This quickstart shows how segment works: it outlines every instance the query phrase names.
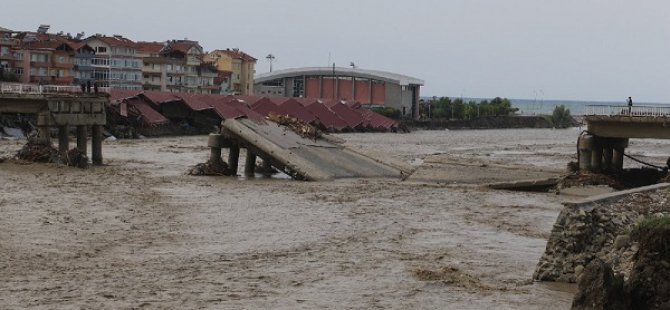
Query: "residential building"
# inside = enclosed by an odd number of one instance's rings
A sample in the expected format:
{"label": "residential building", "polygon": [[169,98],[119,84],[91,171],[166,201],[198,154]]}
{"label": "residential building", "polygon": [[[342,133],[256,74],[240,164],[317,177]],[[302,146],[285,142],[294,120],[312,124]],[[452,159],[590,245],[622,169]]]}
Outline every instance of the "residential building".
{"label": "residential building", "polygon": [[74,60],[75,48],[73,43],[58,35],[47,34],[48,26],[43,24],[37,32],[21,32],[13,37],[18,40],[14,48],[14,71],[20,82],[27,83],[37,83],[57,85],[71,85],[74,81]]}
{"label": "residential building", "polygon": [[13,64],[14,62],[14,55],[13,48],[16,44],[17,40],[12,37],[13,31],[5,28],[0,27],[0,81],[7,80],[14,80],[16,77]]}
{"label": "residential building", "polygon": [[142,59],[136,52],[135,42],[122,36],[118,35],[109,36],[97,34],[82,41],[95,51],[95,57],[93,57],[91,62],[93,69],[93,78],[100,86],[105,87],[136,90],[142,90]]}
{"label": "residential building", "polygon": [[142,59],[143,63],[142,69],[143,75],[144,89],[177,92],[209,94],[216,91],[219,87],[214,85],[214,79],[217,75],[214,68],[202,62],[203,53],[203,49],[196,41],[184,40],[170,40],[163,43],[159,42],[137,42],[138,54]]}
{"label": "residential building", "polygon": [[222,94],[232,94],[231,81],[232,72],[230,71],[223,71],[217,70],[217,76],[214,80],[214,84],[218,86],[218,89],[217,93]]}
{"label": "residential building", "polygon": [[254,84],[255,66],[257,59],[235,48],[236,49],[216,50],[209,53],[205,56],[205,61],[213,63],[219,71],[230,71],[231,72],[230,82],[232,86],[232,91],[234,94],[245,95],[254,95]]}

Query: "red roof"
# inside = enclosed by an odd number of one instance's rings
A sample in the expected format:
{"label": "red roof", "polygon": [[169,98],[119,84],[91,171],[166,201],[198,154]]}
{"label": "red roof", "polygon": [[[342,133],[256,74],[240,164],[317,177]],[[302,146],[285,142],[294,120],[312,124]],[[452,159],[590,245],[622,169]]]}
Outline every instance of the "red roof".
{"label": "red roof", "polygon": [[267,98],[263,98],[251,106],[253,110],[263,116],[267,116],[271,113],[275,113],[283,115],[287,115],[289,113],[281,107],[276,105],[272,101]]}
{"label": "red roof", "polygon": [[341,130],[348,127],[348,124],[337,115],[330,110],[320,102],[315,102],[305,107],[312,113],[317,117],[319,122],[325,127],[337,130]]}
{"label": "red roof", "polygon": [[198,96],[199,95],[181,93],[177,95],[177,96],[181,98],[192,110],[196,111],[200,111],[213,108],[212,104],[207,102],[206,98]]}
{"label": "red roof", "polygon": [[159,105],[165,102],[180,100],[180,98],[176,96],[172,93],[171,92],[151,91],[145,91],[144,90],[143,95],[153,102],[154,104]]}
{"label": "red roof", "polygon": [[280,106],[282,108],[286,111],[289,116],[295,117],[307,123],[311,123],[317,119],[317,117],[300,103],[297,100],[289,99],[283,102]]}
{"label": "red roof", "polygon": [[110,101],[114,101],[132,97],[139,95],[143,91],[135,90],[129,90],[112,88],[109,92],[110,96]]}
{"label": "red roof", "polygon": [[360,125],[363,125],[364,119],[359,112],[348,107],[342,103],[338,103],[340,104],[335,104],[330,107],[331,112],[332,111],[345,121],[350,128],[354,128]]}
{"label": "red roof", "polygon": [[380,129],[389,130],[394,127],[397,127],[398,122],[375,112],[370,110],[361,108],[361,109],[356,110],[364,117],[365,121],[365,125],[376,129]]}
{"label": "red roof", "polygon": [[85,40],[88,41],[93,39],[97,39],[105,43],[110,46],[117,47],[115,46],[129,47],[134,48],[136,43],[129,39],[121,36],[110,36],[100,35],[96,35],[88,38]]}
{"label": "red roof", "polygon": [[264,116],[256,112],[247,104],[243,101],[235,98],[225,97],[227,98],[223,101],[226,105],[231,106],[235,108],[241,112],[249,118],[254,119],[262,119],[265,117]]}
{"label": "red roof", "polygon": [[159,53],[163,48],[165,46],[164,43],[158,42],[148,42],[140,41],[136,43],[136,48],[138,52],[153,53]]}
{"label": "red roof", "polygon": [[153,125],[157,125],[164,124],[170,121],[161,114],[155,110],[145,101],[139,97],[133,97],[123,100],[128,104],[131,114],[137,114],[142,120],[148,124]]}
{"label": "red roof", "polygon": [[219,52],[227,55],[234,59],[239,59],[247,61],[257,61],[257,59],[241,51],[234,49],[228,49],[224,50],[216,50],[213,52]]}

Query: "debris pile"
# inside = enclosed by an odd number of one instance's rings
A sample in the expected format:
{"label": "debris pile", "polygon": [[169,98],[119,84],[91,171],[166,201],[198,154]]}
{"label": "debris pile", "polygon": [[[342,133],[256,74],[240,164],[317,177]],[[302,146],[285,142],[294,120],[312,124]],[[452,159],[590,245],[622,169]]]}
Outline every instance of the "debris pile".
{"label": "debris pile", "polygon": [[59,155],[57,150],[49,144],[40,142],[34,137],[30,137],[28,141],[17,154],[17,157],[20,159],[29,161],[38,162],[53,163],[58,162]]}
{"label": "debris pile", "polygon": [[89,163],[88,158],[86,154],[85,153],[80,151],[76,148],[72,148],[74,149],[69,150],[66,155],[66,159],[63,161],[69,166],[71,166],[84,169],[89,167]]}
{"label": "debris pile", "polygon": [[267,118],[271,121],[289,128],[294,132],[304,138],[315,140],[321,136],[321,132],[319,130],[305,122],[297,118],[286,115],[281,115],[276,113],[270,112]]}
{"label": "debris pile", "polygon": [[188,173],[189,175],[202,176],[223,176],[230,175],[230,170],[227,164],[221,160],[208,160],[207,162],[198,164],[191,168]]}

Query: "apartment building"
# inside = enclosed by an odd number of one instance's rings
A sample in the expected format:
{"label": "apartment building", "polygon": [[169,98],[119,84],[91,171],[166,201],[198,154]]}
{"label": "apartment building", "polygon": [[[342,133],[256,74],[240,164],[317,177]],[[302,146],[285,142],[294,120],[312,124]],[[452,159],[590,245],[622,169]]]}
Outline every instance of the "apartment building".
{"label": "apartment building", "polygon": [[16,78],[13,65],[14,61],[14,53],[13,48],[16,44],[17,40],[12,37],[13,31],[5,28],[0,27],[0,81],[11,81]]}
{"label": "apartment building", "polygon": [[202,62],[203,50],[197,41],[183,40],[171,40],[164,42],[137,42],[138,55],[143,59],[142,71],[143,75],[144,89],[177,92],[210,94],[218,89],[214,84],[214,80],[217,76],[216,68]]}
{"label": "apartment building", "polygon": [[242,95],[254,95],[254,84],[255,66],[257,59],[243,52],[236,48],[233,49],[219,50],[215,50],[209,53],[205,57],[205,61],[213,63],[219,71],[231,71],[230,81],[232,93]]}
{"label": "apartment building", "polygon": [[109,36],[97,34],[84,40],[83,43],[87,45],[95,51],[95,55],[91,60],[91,64],[93,68],[93,78],[100,86],[105,87],[136,90],[141,90],[143,82],[142,67],[142,59],[136,52],[135,42],[122,36],[118,35]]}
{"label": "apartment building", "polygon": [[13,47],[14,69],[14,73],[19,81],[25,83],[33,83],[57,85],[71,85],[74,81],[74,63],[75,47],[73,43],[58,35],[46,34],[48,26],[42,25],[37,32],[21,32],[14,36],[16,43]]}

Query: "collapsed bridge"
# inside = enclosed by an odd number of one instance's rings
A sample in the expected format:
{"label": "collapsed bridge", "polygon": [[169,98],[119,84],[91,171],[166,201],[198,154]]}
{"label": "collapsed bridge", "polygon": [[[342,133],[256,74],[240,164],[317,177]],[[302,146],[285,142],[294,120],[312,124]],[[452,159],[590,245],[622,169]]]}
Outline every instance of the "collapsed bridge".
{"label": "collapsed bridge", "polygon": [[228,148],[228,167],[230,176],[237,174],[240,149],[244,147],[247,151],[247,157],[245,163],[245,175],[251,176],[255,175],[256,159],[260,156],[265,167],[271,166],[285,173],[295,179],[313,181],[326,180],[340,178],[364,177],[369,178],[395,178],[411,173],[409,166],[387,160],[376,159],[344,146],[334,139],[326,136],[316,137],[301,136],[287,127],[266,119],[257,119],[241,118],[239,119],[227,119],[222,124],[223,128],[221,134],[211,134],[208,143],[211,150],[210,162],[221,161],[222,148]]}

